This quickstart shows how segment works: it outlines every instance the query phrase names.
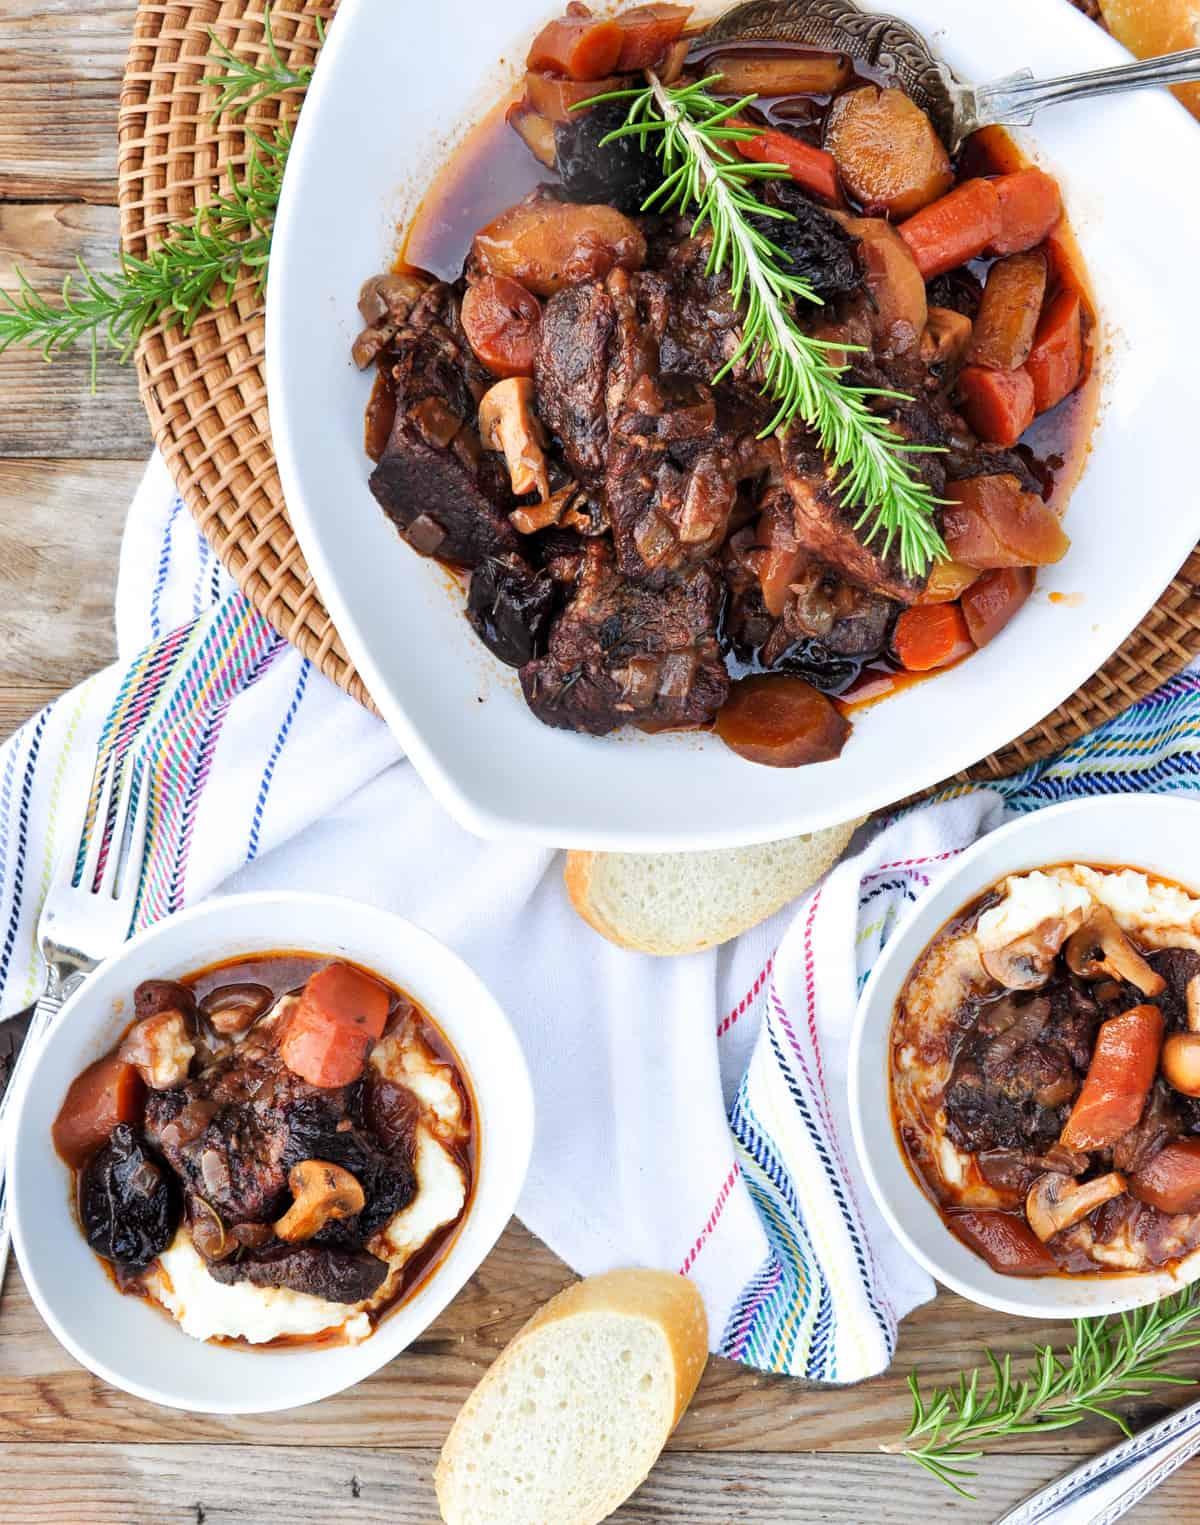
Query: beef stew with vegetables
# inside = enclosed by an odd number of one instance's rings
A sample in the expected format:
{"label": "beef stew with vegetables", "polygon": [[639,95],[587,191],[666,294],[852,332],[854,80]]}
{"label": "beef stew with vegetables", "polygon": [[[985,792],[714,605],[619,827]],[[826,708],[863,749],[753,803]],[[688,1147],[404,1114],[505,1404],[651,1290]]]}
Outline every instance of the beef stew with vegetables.
{"label": "beef stew with vegetables", "polygon": [[53,1145],[74,1173],[78,1219],[90,1247],[111,1266],[118,1287],[158,1301],[194,1337],[266,1344],[314,1339],[360,1341],[388,1309],[411,1294],[446,1250],[469,1204],[478,1140],[469,1088],[459,1062],[430,1017],[399,989],[356,965],[305,953],[284,952],[247,957],[184,977],[143,981],[134,992],[135,1019],[118,1045],[74,1080],[53,1125]]}
{"label": "beef stew with vegetables", "polygon": [[932,940],[911,972],[898,1001],[892,1027],[891,1094],[895,1125],[910,1167],[953,1233],[1000,1274],[1021,1276],[1139,1272],[1172,1266],[1200,1245],[1200,901],[1179,885],[1133,870],[1072,863],[1010,876],[963,910]]}
{"label": "beef stew with vegetables", "polygon": [[[1094,317],[1055,179],[1022,161],[1005,135],[989,128],[951,158],[927,115],[882,72],[794,41],[708,37],[685,6],[650,4],[601,18],[577,2],[532,41],[521,96],[479,128],[444,170],[408,230],[399,264],[363,285],[354,360],[378,373],[366,418],[371,490],[411,548],[468,575],[467,618],[488,649],[518,671],[525,702],[545,724],[600,736],[618,729],[710,728],[745,759],[788,767],[834,759],[848,740],[853,708],[955,664],[996,637],[1030,595],[1038,568],[1058,562],[1070,546],[1060,518],[1082,462],[1095,399]],[[782,408],[771,347],[747,336],[746,281],[736,290],[712,223],[664,206],[657,138],[624,132],[631,94],[649,82],[660,91],[706,90],[730,116],[708,146],[747,198],[737,227],[782,283],[775,332],[868,420],[867,457],[899,460],[928,516],[921,555],[803,413]]]}

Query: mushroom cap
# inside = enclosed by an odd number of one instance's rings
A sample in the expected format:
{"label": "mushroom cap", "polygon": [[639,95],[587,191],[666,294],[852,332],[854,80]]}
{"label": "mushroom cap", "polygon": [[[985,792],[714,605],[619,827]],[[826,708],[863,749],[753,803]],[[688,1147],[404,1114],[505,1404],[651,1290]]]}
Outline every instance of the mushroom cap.
{"label": "mushroom cap", "polygon": [[1027,1221],[1037,1237],[1044,1242],[1076,1223],[1107,1201],[1126,1191],[1126,1178],[1117,1171],[1081,1184],[1075,1177],[1051,1171],[1045,1173],[1034,1181],[1027,1194],[1025,1207]]}
{"label": "mushroom cap", "polygon": [[1118,925],[1111,911],[1105,905],[1095,904],[1083,923],[1066,941],[1064,957],[1072,972],[1087,980],[1110,978],[1133,984],[1144,996],[1158,996],[1166,989],[1166,981],[1142,957]]}
{"label": "mushroom cap", "polygon": [[1055,959],[1070,931],[1070,924],[1064,917],[1047,917],[1029,930],[1006,944],[995,948],[981,948],[980,957],[985,971],[995,980],[1009,989],[1019,990],[1036,989],[1046,984],[1052,973]]}
{"label": "mushroom cap", "polygon": [[365,1204],[365,1194],[357,1178],[341,1166],[323,1160],[303,1160],[293,1166],[289,1172],[288,1181],[294,1197],[293,1205],[273,1226],[278,1238],[292,1242],[308,1240],[330,1220],[345,1218],[361,1211]]}

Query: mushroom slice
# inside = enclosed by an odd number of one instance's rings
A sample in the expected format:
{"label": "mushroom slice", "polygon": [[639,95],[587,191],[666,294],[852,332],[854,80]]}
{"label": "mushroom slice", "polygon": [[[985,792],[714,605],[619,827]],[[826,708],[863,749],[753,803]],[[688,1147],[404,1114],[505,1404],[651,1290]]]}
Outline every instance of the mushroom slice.
{"label": "mushroom slice", "polygon": [[1121,930],[1109,909],[1101,905],[1095,905],[1081,926],[1068,938],[1065,949],[1065,959],[1072,972],[1087,980],[1114,979],[1131,983],[1146,997],[1156,997],[1166,989],[1166,982],[1141,956]]}
{"label": "mushroom slice", "polygon": [[479,404],[479,433],[485,448],[504,452],[513,492],[519,498],[536,489],[542,502],[549,498],[550,492],[543,446],[546,442],[545,432],[534,411],[534,381],[528,377],[512,377],[498,382],[489,389]]}
{"label": "mushroom slice", "polygon": [[1009,989],[1036,989],[1047,983],[1053,970],[1055,957],[1072,930],[1072,921],[1066,917],[1057,916],[1044,919],[1031,929],[1008,943],[994,948],[981,947],[980,956],[984,969],[996,981]]}
{"label": "mushroom slice", "polygon": [[1074,1225],[1097,1208],[1126,1191],[1126,1178],[1117,1171],[1081,1184],[1075,1177],[1051,1171],[1039,1177],[1028,1190],[1025,1207],[1027,1221],[1039,1239],[1045,1242],[1061,1231]]}
{"label": "mushroom slice", "polygon": [[288,1182],[294,1198],[292,1206],[274,1225],[275,1234],[284,1241],[297,1242],[311,1239],[329,1220],[346,1218],[360,1212],[365,1204],[365,1195],[359,1182],[350,1172],[333,1163],[319,1160],[305,1160],[294,1165],[289,1172]]}

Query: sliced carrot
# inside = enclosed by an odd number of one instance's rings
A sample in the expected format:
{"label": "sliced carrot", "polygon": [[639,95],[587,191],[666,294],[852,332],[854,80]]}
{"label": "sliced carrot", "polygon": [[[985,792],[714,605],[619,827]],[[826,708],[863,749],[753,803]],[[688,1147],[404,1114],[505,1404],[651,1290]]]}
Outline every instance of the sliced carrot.
{"label": "sliced carrot", "polygon": [[993,182],[1000,209],[1000,232],[988,246],[987,253],[999,255],[1017,253],[1033,248],[1047,236],[1061,219],[1062,205],[1058,184],[1051,176],[1035,167],[997,177]]}
{"label": "sliced carrot", "polygon": [[958,384],[963,415],[975,433],[984,441],[1004,446],[1013,446],[1033,421],[1035,412],[1033,380],[1025,369],[996,370],[970,364],[959,373]]}
{"label": "sliced carrot", "polygon": [[141,1123],[146,1093],[145,1085],[135,1066],[110,1053],[90,1065],[72,1083],[52,1127],[53,1144],[60,1157],[73,1168],[80,1168],[94,1152],[106,1143],[113,1128],[120,1123]]}
{"label": "sliced carrot", "polygon": [[547,71],[564,75],[569,79],[582,81],[597,80],[614,73],[622,50],[624,35],[616,20],[577,16],[568,16],[551,21],[535,38],[527,57],[527,68],[534,71]]}
{"label": "sliced carrot", "polygon": [[1034,585],[1034,572],[1029,567],[996,569],[985,573],[962,594],[961,605],[968,630],[976,647],[981,648],[990,642],[1006,625],[1029,597]]}
{"label": "sliced carrot", "polygon": [[898,618],[893,637],[893,647],[897,657],[906,670],[919,672],[942,668],[969,654],[974,648],[960,607],[956,602],[915,606],[905,609]]}
{"label": "sliced carrot", "polygon": [[1015,370],[1025,364],[1031,350],[1042,309],[1047,279],[1046,258],[1040,252],[1032,251],[999,259],[991,268],[975,322],[967,358],[969,363],[1005,370]]}
{"label": "sliced carrot", "polygon": [[898,230],[909,246],[925,281],[957,267],[978,256],[1001,234],[1000,203],[992,181],[985,179],[970,179],[922,209],[899,225]]}
{"label": "sliced carrot", "polygon": [[1077,293],[1062,288],[1045,306],[1026,365],[1033,382],[1035,407],[1039,414],[1053,407],[1073,391],[1080,381],[1083,367],[1081,303]]}
{"label": "sliced carrot", "polygon": [[1139,1121],[1157,1071],[1165,1022],[1159,1007],[1143,1003],[1101,1024],[1085,1080],[1060,1139],[1068,1149],[1090,1150],[1109,1146]]}
{"label": "sliced carrot", "polygon": [[617,71],[622,73],[658,68],[663,58],[679,36],[691,15],[692,7],[663,3],[648,3],[619,14],[615,19],[622,32],[622,44],[617,63]]}
{"label": "sliced carrot", "polygon": [[[842,203],[836,162],[832,155],[782,131],[766,129],[751,139],[739,141],[734,145],[742,157],[757,162],[782,164],[796,183],[809,192],[831,203]],[[754,125],[735,118],[731,125],[749,127]]]}
{"label": "sliced carrot", "polygon": [[946,1218],[947,1226],[964,1243],[978,1254],[996,1271],[1002,1274],[1024,1276],[1052,1274],[1058,1269],[1054,1258],[1033,1233],[1023,1218],[997,1211],[955,1212]]}
{"label": "sliced carrot", "polygon": [[384,985],[349,964],[334,962],[310,976],[280,1044],[280,1054],[288,1068],[315,1087],[334,1087],[348,1084],[360,1077],[369,1046],[383,1033],[390,1004],[389,993]]}

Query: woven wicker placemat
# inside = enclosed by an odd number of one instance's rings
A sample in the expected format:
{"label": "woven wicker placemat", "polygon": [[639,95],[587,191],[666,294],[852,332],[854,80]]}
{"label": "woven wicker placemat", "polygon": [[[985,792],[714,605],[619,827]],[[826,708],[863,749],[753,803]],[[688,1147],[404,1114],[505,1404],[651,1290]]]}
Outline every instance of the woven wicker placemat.
{"label": "woven wicker placemat", "polygon": [[[253,280],[241,281],[226,309],[202,317],[185,337],[177,328],[156,328],[145,336],[136,355],[141,388],[154,436],[186,504],[226,567],[262,614],[339,686],[368,707],[371,703],[315,587],[291,528],[273,457],[266,399],[263,307]],[[226,167],[245,162],[244,125],[263,135],[279,119],[279,101],[263,101],[240,123],[211,124],[216,92],[201,81],[212,69],[210,31],[242,57],[266,56],[262,0],[139,0],[122,93],[119,129],[119,197],[124,247],[143,255],[173,221],[184,220],[217,190]],[[1168,679],[1200,651],[1200,546],[1140,626],[1103,668],[1051,715],[959,778],[1004,777],[1080,738]],[[270,9],[275,43],[290,68],[313,62],[317,47],[316,20],[332,18],[337,0],[278,0]],[[281,108],[289,116],[297,109],[295,97]]]}

